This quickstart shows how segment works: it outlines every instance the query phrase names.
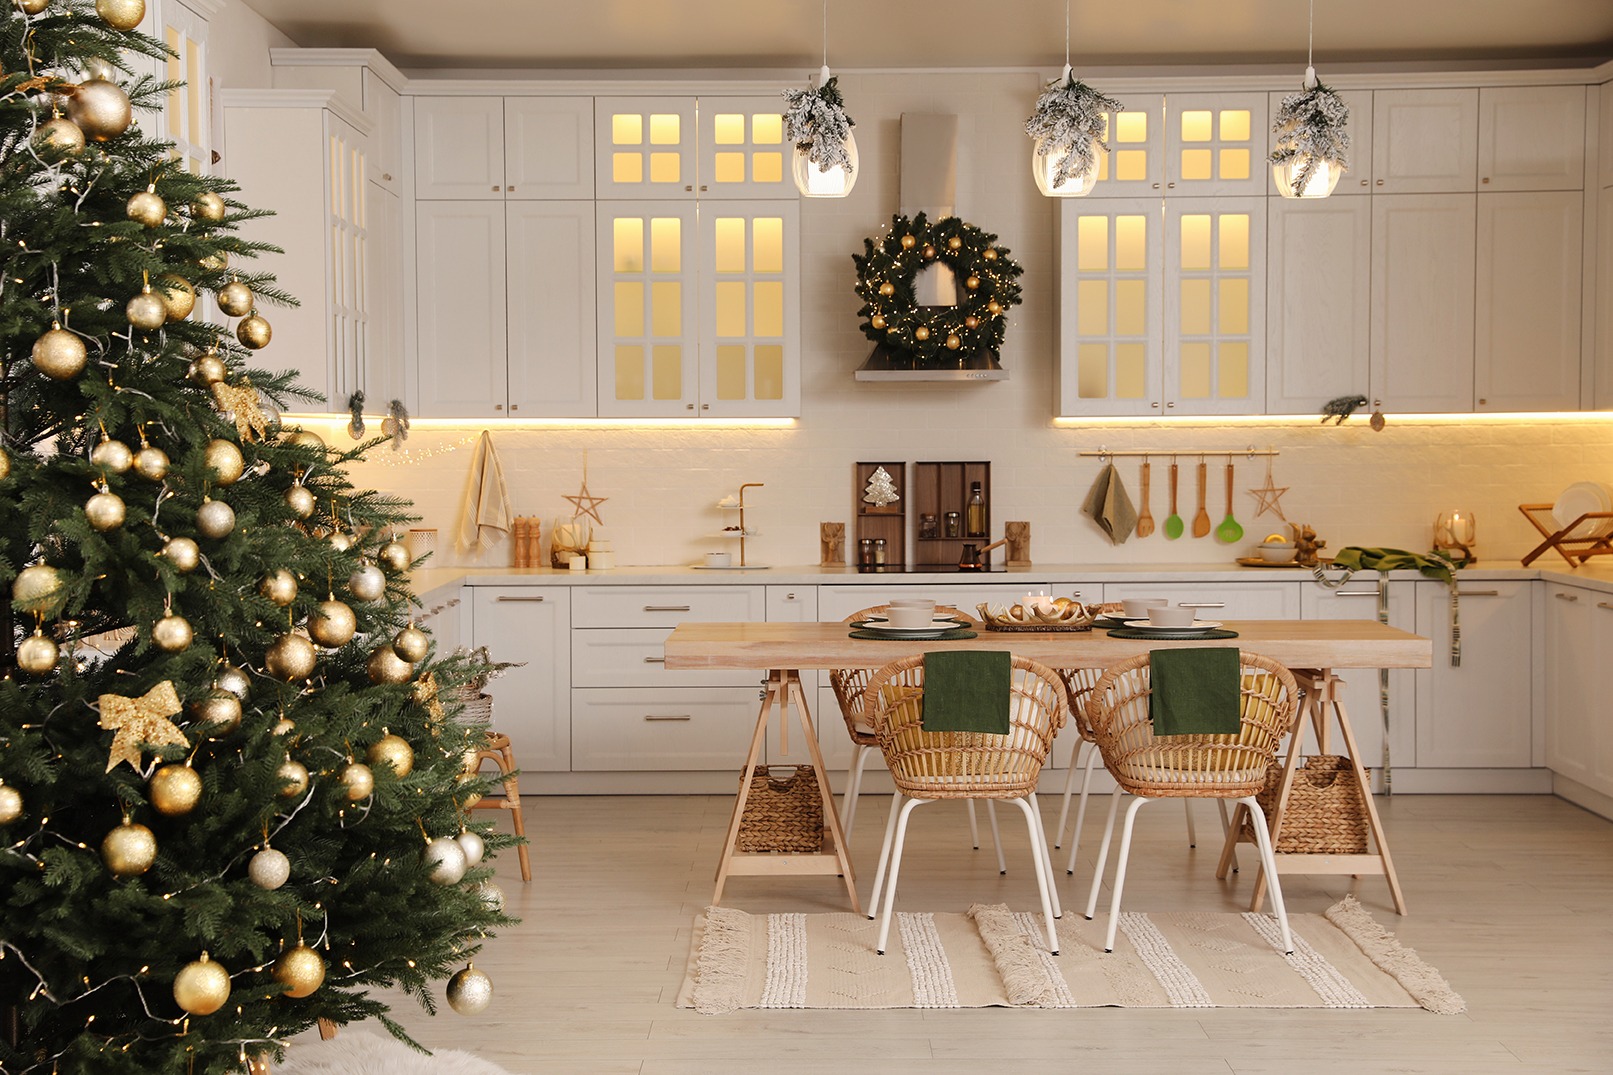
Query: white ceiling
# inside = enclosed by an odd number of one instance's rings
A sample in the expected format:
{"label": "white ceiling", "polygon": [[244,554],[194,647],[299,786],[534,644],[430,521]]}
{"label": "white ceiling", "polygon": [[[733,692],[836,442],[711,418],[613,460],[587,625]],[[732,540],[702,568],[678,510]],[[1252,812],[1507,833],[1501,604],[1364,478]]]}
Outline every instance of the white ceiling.
{"label": "white ceiling", "polygon": [[[823,0],[396,0],[244,0],[302,47],[373,47],[404,68],[727,69],[816,68],[823,61]],[[1316,0],[1316,65],[1360,62],[1511,61],[1613,58],[1613,0]],[[1065,4],[1053,0],[827,0],[832,68],[1058,67],[1063,61]],[[1304,63],[1307,0],[1109,0],[1101,5],[1090,1],[1071,5],[1072,60],[1078,70],[1109,65],[1155,64]]]}

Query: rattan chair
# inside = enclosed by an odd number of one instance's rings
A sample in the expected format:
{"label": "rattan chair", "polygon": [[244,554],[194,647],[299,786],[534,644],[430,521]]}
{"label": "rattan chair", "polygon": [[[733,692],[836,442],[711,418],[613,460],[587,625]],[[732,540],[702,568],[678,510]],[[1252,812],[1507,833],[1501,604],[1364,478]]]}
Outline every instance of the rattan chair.
{"label": "rattan chair", "polygon": [[1017,804],[1026,818],[1050,952],[1058,953],[1055,919],[1059,914],[1051,864],[1035,796],[1038,777],[1069,707],[1065,687],[1055,671],[1025,657],[1012,657],[1010,732],[1005,735],[975,732],[928,732],[923,729],[924,656],[915,655],[889,663],[874,673],[865,694],[878,742],[896,786],[869,906],[871,919],[884,898],[876,951],[885,953],[908,820],[913,810],[922,803],[953,799],[1009,800]]}
{"label": "rattan chair", "polygon": [[1292,953],[1293,944],[1263,811],[1256,799],[1283,739],[1292,726],[1299,694],[1292,674],[1274,659],[1240,650],[1240,731],[1236,734],[1155,736],[1150,715],[1151,661],[1147,654],[1110,665],[1093,689],[1087,701],[1087,719],[1106,767],[1119,784],[1112,798],[1085,915],[1093,919],[1122,792],[1135,796],[1126,813],[1111,901],[1105,951],[1113,951],[1135,816],[1142,804],[1160,798],[1210,798],[1235,801],[1248,807],[1279,925],[1283,952]]}

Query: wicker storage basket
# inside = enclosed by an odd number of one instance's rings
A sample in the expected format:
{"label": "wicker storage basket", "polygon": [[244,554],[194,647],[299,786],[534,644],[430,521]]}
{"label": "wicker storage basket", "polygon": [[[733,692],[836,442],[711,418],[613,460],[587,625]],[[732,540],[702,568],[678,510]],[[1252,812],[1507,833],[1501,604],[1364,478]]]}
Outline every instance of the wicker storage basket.
{"label": "wicker storage basket", "polygon": [[[1369,852],[1369,829],[1363,793],[1349,758],[1337,755],[1310,755],[1303,759],[1296,771],[1274,846],[1277,853],[1362,854]],[[1283,773],[1282,764],[1274,763],[1268,768],[1266,785],[1256,798],[1269,819],[1274,812]],[[1246,829],[1246,836],[1252,840],[1254,834]]]}
{"label": "wicker storage basket", "polygon": [[750,789],[741,819],[736,845],[737,850],[744,852],[776,852],[813,853],[823,850],[823,824],[822,803],[816,775],[811,765],[798,765],[785,777],[774,776],[767,765],[758,765],[748,774]]}

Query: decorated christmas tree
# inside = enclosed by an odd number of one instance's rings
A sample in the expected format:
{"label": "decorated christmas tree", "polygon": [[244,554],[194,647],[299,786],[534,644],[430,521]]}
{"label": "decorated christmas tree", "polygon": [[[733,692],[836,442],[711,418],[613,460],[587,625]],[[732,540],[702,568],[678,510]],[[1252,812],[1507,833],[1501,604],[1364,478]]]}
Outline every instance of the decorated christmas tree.
{"label": "decorated christmas tree", "polygon": [[[433,1012],[440,981],[462,1013],[485,1006],[492,984],[467,962],[504,913],[483,852],[508,842],[465,813],[484,784],[465,764],[486,731],[457,719],[465,684],[487,670],[464,656],[441,655],[414,621],[408,554],[394,537],[408,517],[405,502],[352,486],[343,469],[376,443],[341,453],[279,420],[280,408],[306,396],[289,378],[255,368],[272,328],[259,303],[283,298],[248,259],[267,248],[240,240],[236,225],[254,216],[225,181],[189,173],[133,119],[170,88],[134,71],[164,47],[136,32],[144,0],[13,0],[0,35],[0,592],[0,848],[0,1070],[9,1073],[234,1073],[316,1023],[387,1019],[387,988],[404,990]],[[201,318],[208,292],[226,316],[222,325]]]}

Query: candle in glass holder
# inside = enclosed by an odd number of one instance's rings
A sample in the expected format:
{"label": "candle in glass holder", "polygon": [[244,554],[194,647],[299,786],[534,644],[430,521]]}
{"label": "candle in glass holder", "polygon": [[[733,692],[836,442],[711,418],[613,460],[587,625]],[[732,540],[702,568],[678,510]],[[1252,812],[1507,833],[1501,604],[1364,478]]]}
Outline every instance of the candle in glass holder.
{"label": "candle in glass holder", "polygon": [[1452,549],[1461,551],[1465,555],[1470,555],[1476,538],[1476,525],[1472,513],[1459,509],[1456,509],[1440,513],[1436,520],[1434,545],[1436,549]]}

